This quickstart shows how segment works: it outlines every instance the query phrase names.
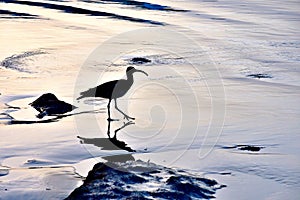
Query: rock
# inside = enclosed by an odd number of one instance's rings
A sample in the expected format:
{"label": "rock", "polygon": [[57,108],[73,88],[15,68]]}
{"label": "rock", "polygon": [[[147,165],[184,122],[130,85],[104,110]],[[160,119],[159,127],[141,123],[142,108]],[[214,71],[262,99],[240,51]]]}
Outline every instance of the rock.
{"label": "rock", "polygon": [[39,118],[42,118],[47,115],[54,115],[63,114],[71,111],[77,107],[63,101],[60,101],[54,94],[50,93],[45,93],[47,94],[44,94],[37,99],[31,103],[28,105],[30,105],[38,111],[40,113],[36,116]]}
{"label": "rock", "polygon": [[162,166],[149,162],[145,162],[140,160],[134,161],[131,160],[126,162],[117,162],[97,163],[89,173],[83,184],[77,188],[66,198],[67,200],[88,199],[213,199],[216,190],[227,186],[218,184],[215,180],[207,179],[183,170],[178,170]]}
{"label": "rock", "polygon": [[259,74],[250,74],[246,76],[248,77],[261,79],[259,78],[273,78],[271,75],[258,73]]}
{"label": "rock", "polygon": [[247,151],[257,152],[261,150],[261,149],[265,147],[252,146],[248,145],[246,146],[242,146],[237,149]]}
{"label": "rock", "polygon": [[236,149],[244,151],[248,151],[257,152],[264,148],[266,148],[261,146],[247,145],[234,145],[236,146],[224,147],[222,148],[225,149]]}
{"label": "rock", "polygon": [[152,61],[146,58],[140,57],[135,57],[131,59],[131,62],[134,64],[142,64],[149,63]]}

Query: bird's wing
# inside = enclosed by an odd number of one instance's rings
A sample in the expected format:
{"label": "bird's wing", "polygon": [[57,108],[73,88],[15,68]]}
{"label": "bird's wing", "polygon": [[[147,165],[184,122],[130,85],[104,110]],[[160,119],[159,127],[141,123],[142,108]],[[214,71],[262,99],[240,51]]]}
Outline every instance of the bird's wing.
{"label": "bird's wing", "polygon": [[[107,82],[100,85],[96,87],[88,89],[89,90],[80,93],[81,97],[77,98],[77,100],[87,97],[99,97],[111,99],[113,97],[119,97],[125,94],[122,94],[127,92],[126,88],[123,93],[123,91],[121,86],[127,87],[126,86],[126,84],[123,84],[127,81],[123,79],[120,80],[116,80]],[[122,92],[121,93],[121,94],[118,93]],[[117,85],[117,89],[116,87]]]}
{"label": "bird's wing", "polygon": [[81,96],[77,98],[77,100],[88,97],[95,97],[96,92],[97,88],[98,87],[93,87],[95,88],[91,88],[87,90],[80,93]]}
{"label": "bird's wing", "polygon": [[111,98],[112,94],[113,94],[114,90],[115,87],[118,82],[118,80],[113,80],[115,81],[110,81],[102,84],[98,86],[97,85],[96,92],[97,93],[95,93],[97,97],[110,98]]}
{"label": "bird's wing", "polygon": [[[108,82],[105,83],[99,86],[98,86],[97,90],[97,94],[100,93],[104,95],[114,97],[118,97],[122,96],[126,93],[129,88],[127,82],[127,80],[121,79],[120,80],[116,80]],[[107,96],[106,98],[108,98]]]}

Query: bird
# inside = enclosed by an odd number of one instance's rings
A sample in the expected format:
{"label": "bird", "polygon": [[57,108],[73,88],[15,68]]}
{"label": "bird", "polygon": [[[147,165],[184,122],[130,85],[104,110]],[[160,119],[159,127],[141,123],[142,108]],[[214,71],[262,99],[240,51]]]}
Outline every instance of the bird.
{"label": "bird", "polygon": [[129,119],[134,120],[135,118],[129,116],[119,109],[117,105],[117,98],[124,96],[131,87],[134,81],[133,77],[133,73],[138,72],[140,72],[148,76],[148,74],[142,70],[138,70],[133,67],[129,67],[126,69],[126,73],[127,79],[123,79],[110,81],[89,89],[80,93],[80,97],[76,99],[79,100],[83,98],[92,97],[99,97],[109,99],[108,106],[107,104],[108,112],[108,121],[114,121],[116,120],[111,118],[110,109],[110,104],[112,100],[113,99],[115,103],[115,107],[124,117],[124,119],[131,120]]}

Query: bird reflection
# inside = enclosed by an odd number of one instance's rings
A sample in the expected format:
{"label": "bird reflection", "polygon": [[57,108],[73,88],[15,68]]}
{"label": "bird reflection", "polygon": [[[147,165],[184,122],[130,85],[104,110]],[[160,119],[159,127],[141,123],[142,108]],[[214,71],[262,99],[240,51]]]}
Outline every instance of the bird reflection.
{"label": "bird reflection", "polygon": [[126,154],[122,155],[118,155],[110,156],[102,157],[102,159],[104,159],[109,162],[111,163],[118,162],[124,163],[128,161],[135,161],[135,159],[132,154]]}
{"label": "bird reflection", "polygon": [[83,98],[92,97],[99,97],[109,99],[108,106],[107,104],[108,112],[108,121],[113,121],[117,119],[111,119],[110,108],[110,104],[112,99],[114,99],[115,105],[116,110],[117,110],[128,120],[134,120],[135,118],[129,116],[119,109],[117,105],[117,98],[121,97],[125,95],[132,85],[134,81],[133,78],[133,73],[136,72],[140,72],[148,76],[148,74],[142,70],[138,70],[133,67],[128,67],[126,71],[126,73],[127,79],[124,79],[116,80],[104,83],[96,87],[88,89],[89,90],[80,93],[81,96],[76,99],[79,100]]}
{"label": "bird reflection", "polygon": [[131,121],[123,124],[120,128],[116,129],[115,129],[113,137],[112,138],[110,130],[111,128],[111,121],[108,121],[108,125],[107,132],[108,138],[86,138],[78,136],[77,136],[80,140],[81,138],[81,143],[88,144],[92,144],[96,146],[101,148],[103,150],[124,150],[130,152],[136,152],[131,147],[127,146],[127,144],[123,141],[118,140],[117,137],[117,133],[126,127],[135,123]]}

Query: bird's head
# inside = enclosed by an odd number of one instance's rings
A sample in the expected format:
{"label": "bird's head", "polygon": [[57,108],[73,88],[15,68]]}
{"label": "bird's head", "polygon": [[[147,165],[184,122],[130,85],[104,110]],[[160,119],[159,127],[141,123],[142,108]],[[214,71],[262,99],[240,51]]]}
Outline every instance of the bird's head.
{"label": "bird's head", "polygon": [[140,72],[146,75],[147,76],[149,75],[145,72],[141,70],[138,70],[133,67],[128,67],[126,71],[127,74],[133,74],[135,72]]}

